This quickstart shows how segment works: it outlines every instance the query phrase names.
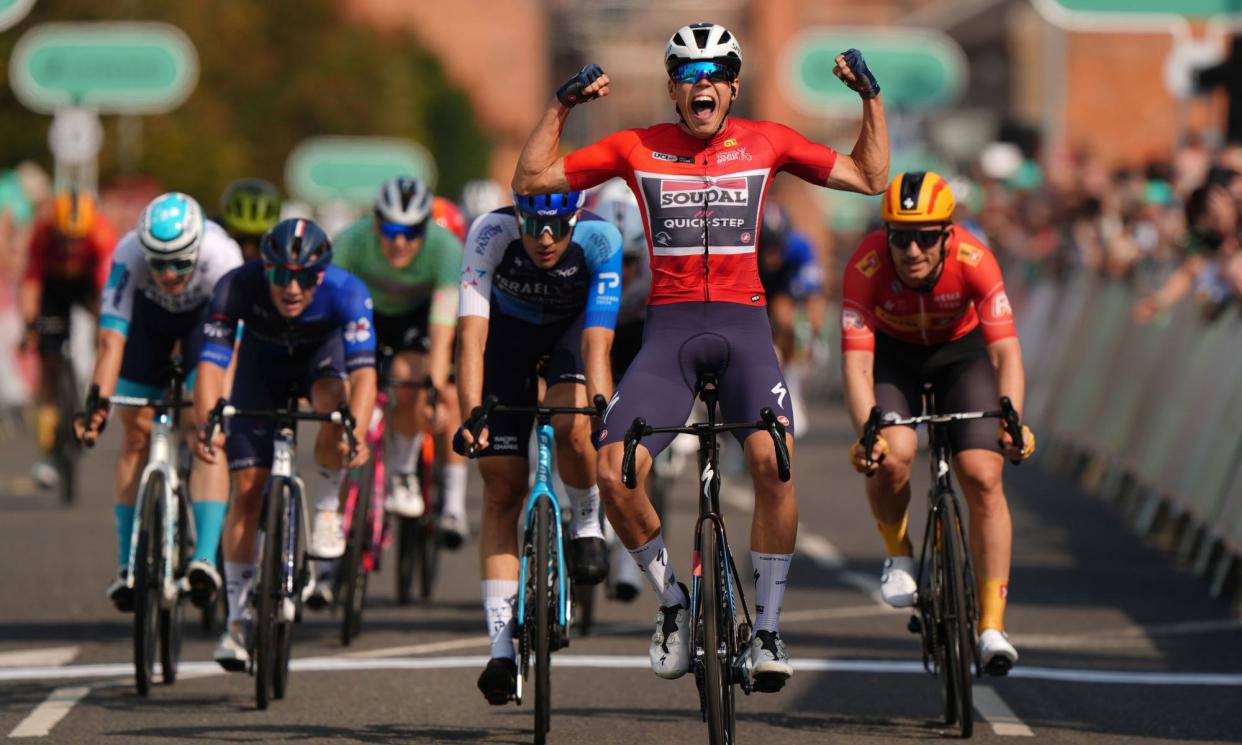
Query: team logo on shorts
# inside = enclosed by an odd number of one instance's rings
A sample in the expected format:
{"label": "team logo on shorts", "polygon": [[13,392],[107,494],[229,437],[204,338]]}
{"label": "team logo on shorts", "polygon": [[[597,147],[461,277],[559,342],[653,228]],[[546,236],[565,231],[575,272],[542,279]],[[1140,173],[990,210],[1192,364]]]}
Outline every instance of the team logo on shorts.
{"label": "team logo on shorts", "polygon": [[777,420],[782,426],[789,427],[790,423],[789,419],[783,415],[777,416]]}
{"label": "team logo on shorts", "polygon": [[854,265],[856,269],[866,277],[870,278],[877,272],[881,265],[880,259],[876,251],[873,250],[868,253]]}

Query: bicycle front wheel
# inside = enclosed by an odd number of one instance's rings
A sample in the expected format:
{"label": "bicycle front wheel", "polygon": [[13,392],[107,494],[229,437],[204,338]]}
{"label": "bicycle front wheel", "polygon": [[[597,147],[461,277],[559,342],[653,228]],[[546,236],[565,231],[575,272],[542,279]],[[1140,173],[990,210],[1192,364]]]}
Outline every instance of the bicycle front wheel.
{"label": "bicycle front wheel", "polygon": [[702,693],[710,745],[732,745],[735,741],[735,708],[734,691],[731,681],[733,654],[733,620],[730,607],[725,559],[719,539],[717,525],[704,520],[700,555],[703,562],[701,587],[703,664]]}
{"label": "bicycle front wheel", "polygon": [[397,546],[398,555],[396,576],[397,590],[397,604],[406,605],[412,603],[414,579],[418,557],[421,555],[422,525],[420,518],[398,517]]}
{"label": "bicycle front wheel", "polygon": [[340,563],[339,582],[339,598],[344,611],[342,621],[340,639],[343,646],[348,646],[360,633],[366,582],[363,563],[370,526],[369,508],[371,499],[371,484],[373,480],[372,464],[367,464],[363,470],[363,475],[352,488],[354,500],[350,518],[350,526],[346,551]]}
{"label": "bicycle front wheel", "polygon": [[[281,485],[283,510],[281,517],[280,565],[277,605],[275,660],[273,675],[273,698],[279,700],[285,697],[288,686],[292,644],[292,632],[295,620],[300,619],[301,590],[309,581],[309,568],[302,546],[301,516],[300,512],[301,502],[287,482]],[[293,591],[291,598],[285,589],[284,567],[292,567]],[[287,538],[286,531],[291,534],[291,539]]]}
{"label": "bicycle front wheel", "polygon": [[533,606],[534,620],[535,694],[535,745],[543,745],[550,727],[550,659],[552,636],[551,608],[553,601],[550,579],[555,575],[554,558],[550,549],[551,533],[550,522],[551,518],[548,499],[539,498],[533,511],[535,548],[533,565],[530,569],[534,575],[534,591]]}
{"label": "bicycle front wheel", "polygon": [[162,544],[164,479],[162,474],[155,472],[150,476],[143,494],[143,506],[133,569],[134,616],[133,643],[136,688],[140,695],[148,695],[154,676],[154,665],[158,632],[159,601],[161,592],[160,579],[162,564],[160,557]]}
{"label": "bicycle front wheel", "polygon": [[62,360],[60,378],[57,384],[57,403],[59,411],[53,450],[53,463],[58,475],[58,490],[62,504],[68,506],[76,501],[78,488],[77,479],[77,463],[80,453],[80,447],[72,427],[72,419],[78,403],[78,397],[76,377],[71,361],[67,355]]}
{"label": "bicycle front wheel", "polygon": [[945,708],[945,721],[947,725],[957,724],[961,738],[969,738],[973,731],[972,663],[973,659],[973,625],[966,598],[965,581],[965,551],[961,524],[956,502],[952,495],[945,495],[940,500],[941,508],[937,513],[937,523],[940,582],[940,643],[943,649],[941,674]]}
{"label": "bicycle front wheel", "polygon": [[267,708],[274,687],[275,669],[278,662],[276,649],[278,616],[280,607],[281,589],[280,585],[282,545],[284,537],[283,528],[287,487],[282,483],[278,488],[267,493],[264,500],[262,547],[256,590],[257,604],[254,622],[254,653],[256,708],[263,710]]}

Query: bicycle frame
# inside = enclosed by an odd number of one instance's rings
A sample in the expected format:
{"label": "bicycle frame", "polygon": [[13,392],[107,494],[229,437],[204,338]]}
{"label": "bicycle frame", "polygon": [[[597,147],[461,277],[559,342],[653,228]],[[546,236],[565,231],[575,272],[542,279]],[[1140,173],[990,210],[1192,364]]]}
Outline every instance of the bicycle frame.
{"label": "bicycle frame", "polygon": [[[382,552],[389,539],[383,504],[386,491],[386,468],[384,443],[386,431],[386,411],[389,401],[387,392],[381,389],[377,394],[376,404],[367,433],[366,442],[371,454],[371,460],[361,467],[373,469],[373,479],[371,485],[371,516],[370,537],[363,558],[363,571],[373,572],[379,569]],[[357,480],[352,480],[343,505],[343,530],[346,535],[350,534],[354,507],[360,494]]]}
{"label": "bicycle frame", "polygon": [[[530,540],[530,519],[531,513],[540,499],[549,499],[549,514],[553,516],[550,527],[554,532],[554,549],[556,553],[557,583],[559,598],[557,622],[563,627],[567,626],[570,616],[562,525],[559,501],[551,486],[551,457],[554,434],[550,421],[540,419],[537,427],[538,459],[535,482],[531,489],[523,509],[523,535]],[[520,627],[525,618],[525,593],[519,591],[515,620]],[[518,587],[524,589],[528,576],[527,556],[523,553],[520,564]],[[521,695],[521,676],[519,670],[518,687],[518,699]]]}
{"label": "bicycle frame", "polygon": [[[305,491],[303,483],[294,470],[294,462],[296,443],[296,433],[295,428],[281,425],[274,439],[274,451],[272,469],[263,491],[260,514],[266,514],[267,510],[282,507],[270,504],[271,496],[282,482],[288,484],[292,497],[287,505],[283,505],[287,512],[285,543],[285,564],[282,568],[282,589],[286,599],[293,596],[296,589],[296,565],[298,558],[295,551],[299,526],[304,535],[309,535],[309,520],[305,506]],[[256,555],[262,556],[265,543],[270,537],[265,535],[261,523],[257,534]],[[292,622],[292,617],[283,619]],[[282,607],[282,613],[287,613]]]}

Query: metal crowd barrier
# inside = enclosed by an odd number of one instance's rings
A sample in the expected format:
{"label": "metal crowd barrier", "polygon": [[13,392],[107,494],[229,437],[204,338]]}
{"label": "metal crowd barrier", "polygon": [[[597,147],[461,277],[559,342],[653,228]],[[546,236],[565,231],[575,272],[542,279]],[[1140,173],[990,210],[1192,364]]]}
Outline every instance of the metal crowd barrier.
{"label": "metal crowd barrier", "polygon": [[1085,490],[1115,503],[1137,531],[1173,553],[1208,581],[1212,594],[1242,603],[1242,422],[1242,314],[1236,304],[1214,320],[1207,320],[1196,302],[1188,299],[1148,324],[1135,323],[1130,314],[1138,295],[1124,283],[1081,274],[1059,281],[1048,280],[1033,286],[1015,303],[1027,370],[1028,390],[1025,417],[1041,436],[1042,464],[1077,480]]}

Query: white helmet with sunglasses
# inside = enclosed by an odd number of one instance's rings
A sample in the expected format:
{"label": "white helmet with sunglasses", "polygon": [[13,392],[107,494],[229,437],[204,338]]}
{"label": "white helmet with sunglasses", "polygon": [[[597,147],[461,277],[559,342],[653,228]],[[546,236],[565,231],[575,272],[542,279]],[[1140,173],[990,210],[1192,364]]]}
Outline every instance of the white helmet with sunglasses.
{"label": "white helmet with sunglasses", "polygon": [[723,64],[731,69],[734,75],[740,73],[742,58],[741,50],[735,36],[726,28],[717,24],[706,22],[685,25],[671,36],[664,53],[666,71],[671,75],[677,67],[687,62],[702,61],[714,61]]}
{"label": "white helmet with sunglasses", "polygon": [[195,199],[183,193],[171,192],[155,198],[144,211],[137,226],[137,235],[148,264],[156,272],[171,267],[179,274],[184,274],[194,269],[204,234],[204,222],[201,207]]}
{"label": "white helmet with sunglasses", "polygon": [[423,224],[431,214],[433,203],[433,196],[430,190],[422,180],[405,177],[397,177],[388,180],[381,187],[374,203],[374,212],[379,221],[408,227]]}

